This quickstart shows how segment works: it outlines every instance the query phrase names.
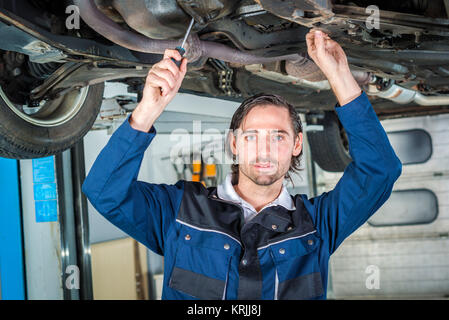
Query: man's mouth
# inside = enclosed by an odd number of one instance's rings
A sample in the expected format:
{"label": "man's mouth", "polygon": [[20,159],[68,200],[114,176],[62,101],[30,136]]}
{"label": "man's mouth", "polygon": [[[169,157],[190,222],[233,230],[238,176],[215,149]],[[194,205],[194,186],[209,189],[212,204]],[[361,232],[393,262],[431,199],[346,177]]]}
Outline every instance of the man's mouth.
{"label": "man's mouth", "polygon": [[273,169],[275,167],[273,163],[267,162],[257,162],[259,163],[254,163],[253,166],[257,169],[262,170]]}

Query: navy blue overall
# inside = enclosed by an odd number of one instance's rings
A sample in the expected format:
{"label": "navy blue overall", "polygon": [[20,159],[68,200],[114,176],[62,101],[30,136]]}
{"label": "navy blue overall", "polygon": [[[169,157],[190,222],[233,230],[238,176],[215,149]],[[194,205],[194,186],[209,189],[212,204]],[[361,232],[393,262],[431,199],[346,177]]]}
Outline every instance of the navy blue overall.
{"label": "navy blue overall", "polygon": [[290,211],[281,206],[267,207],[248,223],[244,223],[242,208],[235,204],[218,198],[215,187],[205,188],[201,183],[180,181],[173,185],[148,183],[136,180],[144,153],[157,132],[153,126],[149,132],[134,130],[129,123],[129,118],[115,131],[105,148],[101,151],[83,185],[83,190],[94,207],[109,221],[156,253],[164,256],[164,266],[163,299],[326,299],[329,257],[347,237],[364,223],[389,198],[394,183],[401,174],[402,166],[390,144],[386,134],[378,119],[366,94],[362,92],[360,96],[343,106],[336,105],[335,109],[348,137],[350,154],[353,160],[346,168],[342,177],[334,189],[310,199],[303,194],[292,196],[297,210]]}

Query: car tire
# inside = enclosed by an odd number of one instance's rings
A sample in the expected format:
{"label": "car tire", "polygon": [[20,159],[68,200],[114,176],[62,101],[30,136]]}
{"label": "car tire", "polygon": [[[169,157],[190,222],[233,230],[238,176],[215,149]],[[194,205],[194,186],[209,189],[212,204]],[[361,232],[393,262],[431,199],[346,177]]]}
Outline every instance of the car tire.
{"label": "car tire", "polygon": [[317,163],[321,169],[331,172],[340,172],[344,171],[346,167],[352,160],[349,154],[349,148],[346,134],[335,112],[325,112],[325,116],[316,123],[322,126],[322,130],[313,130],[307,131],[307,136],[312,156],[313,161]]}
{"label": "car tire", "polygon": [[[54,155],[70,148],[83,138],[93,125],[100,110],[104,91],[104,83],[102,83],[79,89],[83,91],[82,100],[78,98],[76,109],[63,123],[54,122],[49,125],[34,122],[31,118],[28,119],[14,110],[11,103],[0,88],[0,157],[16,159],[26,159],[39,158]],[[72,100],[65,101],[63,96],[61,102],[61,106],[70,112]]]}

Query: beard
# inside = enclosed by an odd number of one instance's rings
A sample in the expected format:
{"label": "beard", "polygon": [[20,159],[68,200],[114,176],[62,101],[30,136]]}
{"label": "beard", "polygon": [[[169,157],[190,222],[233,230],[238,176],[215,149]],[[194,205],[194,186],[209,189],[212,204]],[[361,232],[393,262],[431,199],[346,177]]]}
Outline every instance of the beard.
{"label": "beard", "polygon": [[251,170],[251,165],[244,165],[246,166],[239,165],[239,171],[248,178],[254,183],[257,185],[262,186],[267,186],[271,185],[280,179],[285,177],[285,173],[286,174],[288,170],[284,172],[277,167],[276,166],[277,169],[272,173],[267,173],[253,172],[257,170]]}

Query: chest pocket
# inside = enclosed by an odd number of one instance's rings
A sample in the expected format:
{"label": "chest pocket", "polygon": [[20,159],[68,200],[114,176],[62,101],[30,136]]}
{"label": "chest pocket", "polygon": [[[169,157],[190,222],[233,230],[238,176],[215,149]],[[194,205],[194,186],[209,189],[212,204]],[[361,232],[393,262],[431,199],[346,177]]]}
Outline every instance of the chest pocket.
{"label": "chest pocket", "polygon": [[275,291],[275,299],[286,299],[290,300],[308,299],[320,296],[324,293],[318,259],[318,249],[321,243],[321,239],[314,233],[303,237],[289,240],[275,244],[270,246],[271,254],[276,268]]}
{"label": "chest pocket", "polygon": [[187,298],[214,300],[226,299],[225,298],[231,260],[236,251],[239,250],[239,244],[225,235],[214,232],[202,231],[192,228],[183,225],[180,230],[180,235],[178,239],[176,256],[169,282],[169,287],[189,296]]}

